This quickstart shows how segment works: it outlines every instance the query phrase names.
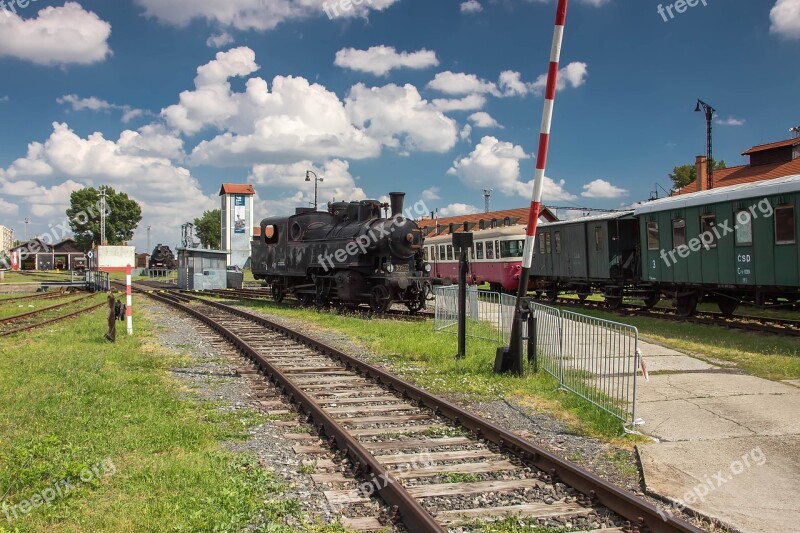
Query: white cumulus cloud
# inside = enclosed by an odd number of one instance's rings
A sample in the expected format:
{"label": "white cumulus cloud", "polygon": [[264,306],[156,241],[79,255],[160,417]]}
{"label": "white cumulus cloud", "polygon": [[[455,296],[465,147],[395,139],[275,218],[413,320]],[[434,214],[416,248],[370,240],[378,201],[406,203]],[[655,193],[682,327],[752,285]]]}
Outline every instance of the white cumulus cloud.
{"label": "white cumulus cloud", "polygon": [[296,207],[305,207],[314,200],[314,182],[305,182],[306,171],[312,171],[324,181],[318,183],[318,204],[323,205],[331,200],[344,201],[353,201],[366,199],[366,195],[362,188],[357,186],[355,178],[350,174],[348,162],[336,159],[318,166],[307,160],[286,164],[260,164],[254,166],[248,180],[256,185],[266,187],[270,190],[269,209],[271,214],[281,214],[293,212]]}
{"label": "white cumulus cloud", "polygon": [[771,26],[770,31],[775,34],[787,39],[800,39],[800,0],[777,0],[775,5],[771,10],[770,14]]}
{"label": "white cumulus cloud", "polygon": [[[503,142],[492,136],[485,136],[469,155],[455,161],[452,167],[448,170],[448,174],[458,177],[465,186],[478,190],[491,187],[509,196],[518,196],[530,198],[532,190],[532,181],[524,182],[520,180],[520,161],[531,157],[524,152],[523,147],[507,142]],[[565,190],[565,181],[561,180],[557,182],[548,177],[544,177],[543,194],[546,199],[551,201],[562,200],[573,200],[577,197]]]}
{"label": "white cumulus cloud", "polygon": [[587,198],[604,199],[608,199],[619,198],[627,195],[629,191],[616,186],[605,180],[601,179],[597,179],[583,186],[583,191],[580,195]]}
{"label": "white cumulus cloud", "polygon": [[480,213],[483,211],[475,206],[462,203],[453,203],[439,209],[439,215],[443,217],[468,215]]}
{"label": "white cumulus cloud", "polygon": [[724,126],[741,126],[745,124],[746,120],[742,119],[738,119],[733,117],[730,117],[726,119],[716,118],[715,121],[716,124]]}
{"label": "white cumulus cloud", "polygon": [[383,145],[394,148],[402,148],[408,151],[446,152],[454,147],[458,133],[457,125],[454,120],[446,116],[431,103],[423,99],[416,88],[408,83],[402,87],[392,84],[381,87],[369,88],[362,84],[358,84],[351,88],[346,101],[347,112],[354,125],[364,129],[369,137],[380,141]]}
{"label": "white cumulus cloud", "polygon": [[[588,64],[581,62],[572,62],[558,71],[558,77],[556,87],[556,91],[561,91],[569,87],[577,88],[584,84],[588,75]],[[542,94],[546,90],[547,84],[547,75],[546,73],[539,76],[536,81],[532,85],[532,89],[538,94]]]}
{"label": "white cumulus cloud", "polygon": [[46,7],[39,11],[36,18],[26,19],[5,9],[0,16],[0,57],[8,56],[41,65],[91,64],[103,61],[111,53],[108,42],[112,26],[92,12],[84,10],[77,2],[68,2],[60,7]]}
{"label": "white cumulus cloud", "polygon": [[503,129],[504,127],[497,122],[489,113],[483,112],[482,111],[474,113],[467,118],[474,123],[475,127],[480,128],[496,128]]}
{"label": "white cumulus cloud", "polygon": [[234,42],[234,38],[226,31],[221,32],[216,34],[212,34],[206,41],[206,45],[211,48],[222,48]]}
{"label": "white cumulus cloud", "polygon": [[380,76],[388,74],[391,70],[401,68],[422,69],[440,65],[435,52],[423,49],[415,52],[397,52],[394,47],[382,46],[373,46],[366,50],[360,50],[352,48],[346,48],[338,51],[335,58],[335,64],[340,67],[358,71],[365,72]]}
{"label": "white cumulus cloud", "polygon": [[483,11],[483,7],[478,0],[467,0],[460,5],[460,9],[461,13],[477,13]]}
{"label": "white cumulus cloud", "polygon": [[10,167],[0,170],[0,197],[25,205],[32,215],[46,219],[45,223],[60,221],[68,205],[70,193],[86,186],[110,185],[118,191],[126,192],[142,206],[144,222],[160,227],[178,227],[184,222],[215,206],[215,202],[203,194],[197,181],[187,169],[173,165],[170,159],[157,152],[166,150],[165,145],[172,142],[171,152],[177,152],[179,140],[169,141],[166,132],[144,128],[138,132],[124,131],[117,141],[107,139],[100,133],[94,133],[85,138],[78,136],[67,124],[54,123],[52,133],[46,141],[30,143],[27,154],[13,162]]}
{"label": "white cumulus cloud", "polygon": [[326,0],[143,0],[135,0],[137,4],[143,7],[146,15],[154,17],[163,23],[178,26],[184,26],[194,19],[206,20],[211,23],[243,30],[254,30],[263,31],[270,30],[283,22],[327,15],[330,19],[365,17],[372,11],[383,11],[400,0],[373,0],[358,2],[342,2]]}

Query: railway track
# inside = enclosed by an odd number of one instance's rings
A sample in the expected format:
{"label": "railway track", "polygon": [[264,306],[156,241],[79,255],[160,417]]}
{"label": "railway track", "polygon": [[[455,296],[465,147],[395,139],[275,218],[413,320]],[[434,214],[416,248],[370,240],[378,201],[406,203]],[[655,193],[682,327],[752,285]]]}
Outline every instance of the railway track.
{"label": "railway track", "polygon": [[676,315],[672,309],[656,307],[651,309],[631,304],[624,304],[617,310],[608,309],[603,301],[587,301],[582,303],[573,298],[560,297],[556,301],[556,305],[574,307],[580,309],[597,309],[609,312],[614,312],[622,316],[632,316],[654,318],[680,322],[736,329],[787,336],[800,336],[800,320],[782,319],[768,317],[746,316],[742,315],[727,317],[721,313],[707,312],[697,312],[695,316],[687,317]]}
{"label": "railway track", "polygon": [[58,309],[67,308],[92,297],[94,295],[89,295],[37,310],[16,315],[0,319],[0,337],[6,336],[31,330],[40,327],[76,317],[82,314],[90,312],[106,305],[105,302],[93,305],[50,318],[43,320],[36,320],[41,316]]}
{"label": "railway track", "polygon": [[[151,298],[189,314],[223,337],[258,368],[330,443],[350,459],[353,477],[336,470],[312,475],[315,481],[332,487],[325,492],[327,500],[346,516],[369,502],[373,491],[393,510],[393,517],[413,532],[441,532],[465,522],[517,515],[542,524],[555,524],[604,533],[637,532],[702,531],[666,513],[663,518],[653,506],[508,431],[370,365],[318,341],[239,308],[176,292],[154,292],[147,286]],[[357,529],[372,530],[382,526],[373,518],[361,518],[348,523]]]}
{"label": "railway track", "polygon": [[15,297],[4,299],[0,299],[0,306],[1,306],[7,303],[17,303],[24,300],[30,301],[35,300],[43,300],[52,299],[65,296],[66,294],[59,291],[47,291],[25,296]]}
{"label": "railway track", "polygon": [[[424,320],[433,316],[432,312],[428,310],[422,310],[416,313],[412,313],[407,310],[395,309],[390,309],[383,313],[377,314],[365,307],[360,307],[346,308],[342,310],[344,313],[381,318],[387,318],[409,320],[411,321]],[[271,293],[264,290],[252,289],[216,289],[214,290],[202,291],[202,294],[206,294],[223,297],[234,297],[239,300],[246,301],[263,302],[267,300],[277,304],[273,299]],[[288,303],[285,305],[296,306],[302,306],[298,301],[295,305]]]}

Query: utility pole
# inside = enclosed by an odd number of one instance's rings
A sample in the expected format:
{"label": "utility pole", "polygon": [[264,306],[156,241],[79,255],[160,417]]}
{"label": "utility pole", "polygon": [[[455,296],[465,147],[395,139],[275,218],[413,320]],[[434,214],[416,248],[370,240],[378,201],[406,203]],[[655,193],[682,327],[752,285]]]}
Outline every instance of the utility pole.
{"label": "utility pole", "polygon": [[106,201],[107,195],[105,186],[100,185],[101,211],[101,228],[100,245],[102,246],[106,245]]}
{"label": "utility pole", "polygon": [[695,112],[701,112],[701,107],[705,114],[707,125],[707,190],[713,189],[713,168],[714,166],[712,144],[712,127],[713,117],[716,111],[712,106],[698,99]]}
{"label": "utility pole", "polygon": [[483,193],[485,204],[485,213],[489,213],[490,211],[490,207],[491,195],[493,191],[493,189],[483,189]]}
{"label": "utility pole", "polygon": [[145,252],[149,254],[151,250],[150,245],[150,235],[151,227],[149,224],[146,229],[147,229],[147,247]]}
{"label": "utility pole", "polygon": [[28,240],[28,225],[30,222],[30,220],[27,216],[24,220],[25,228],[25,240],[26,244]]}

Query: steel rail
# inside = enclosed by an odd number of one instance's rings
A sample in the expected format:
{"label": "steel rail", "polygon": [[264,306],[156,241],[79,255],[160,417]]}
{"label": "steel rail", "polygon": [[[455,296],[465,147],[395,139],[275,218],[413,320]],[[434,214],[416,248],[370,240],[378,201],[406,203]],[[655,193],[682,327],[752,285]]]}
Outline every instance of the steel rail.
{"label": "steel rail", "polygon": [[[702,533],[702,530],[679,518],[660,510],[653,505],[581,468],[502,428],[449,402],[353,357],[320,341],[259,316],[227,305],[182,294],[183,298],[192,299],[256,323],[339,361],[347,368],[366,376],[429,409],[487,440],[533,464],[556,480],[560,480],[630,521],[634,527],[657,533],[677,532]],[[291,398],[306,410],[318,410],[314,402],[244,342],[222,326],[188,306],[149,292],[150,296],[178,307],[213,327],[239,346],[264,368],[268,369],[268,378],[290,390]],[[379,463],[331,419],[321,412],[319,417],[326,432],[331,436],[363,464],[368,465],[369,471],[374,474],[383,470]],[[401,515],[420,506],[393,493],[386,495],[394,499],[385,501],[391,505],[398,505]],[[435,529],[410,529],[414,531],[441,531],[441,525]],[[413,505],[409,509],[399,504]]]}
{"label": "steel rail", "polygon": [[[233,332],[216,321],[185,304],[160,294],[148,293],[150,297],[178,308],[203,322],[214,329],[239,349],[263,370],[270,380],[278,386],[288,398],[313,419],[314,425],[334,442],[336,446],[350,457],[356,467],[356,471],[364,475],[375,488],[383,500],[393,508],[410,531],[442,532],[446,531],[417,500],[413,498],[389,471],[365,448],[340,425],[332,418],[308,395],[279,369]],[[194,297],[181,294],[181,298],[199,300],[213,307],[218,307],[227,312],[232,311],[228,307]]]}
{"label": "steel rail", "polygon": [[87,295],[67,302],[63,302],[55,305],[32,311],[4,318],[0,318],[0,324],[6,323],[13,322],[17,320],[32,316],[54,309],[82,301],[88,298],[92,297],[92,295]]}
{"label": "steel rail", "polygon": [[101,303],[79,310],[70,314],[66,315],[27,326],[25,326],[4,332],[0,332],[0,337],[7,336],[9,335],[26,331],[72,318],[76,317],[80,315],[97,309],[107,305],[105,301]]}
{"label": "steel rail", "polygon": [[0,299],[0,305],[12,302],[17,302],[23,300],[30,300],[34,299],[43,300],[69,295],[67,293],[55,292],[51,292],[43,292],[31,295],[22,296],[3,299]]}

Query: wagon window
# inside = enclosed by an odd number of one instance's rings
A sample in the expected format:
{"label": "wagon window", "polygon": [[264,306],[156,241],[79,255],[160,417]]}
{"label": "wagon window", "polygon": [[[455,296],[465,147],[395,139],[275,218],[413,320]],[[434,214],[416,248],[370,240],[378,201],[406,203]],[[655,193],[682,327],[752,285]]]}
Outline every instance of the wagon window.
{"label": "wagon window", "polygon": [[428,247],[424,247],[423,250],[423,259],[424,261],[428,261]]}
{"label": "wagon window", "polygon": [[278,227],[274,225],[268,225],[263,228],[263,232],[264,242],[267,244],[277,244],[279,237]]}
{"label": "wagon window", "polygon": [[552,253],[552,245],[551,234],[546,232],[545,237],[545,247],[547,255]]}
{"label": "wagon window", "polygon": [[518,258],[523,256],[524,240],[513,240],[509,241],[501,241],[501,252],[503,258]]}
{"label": "wagon window", "polygon": [[476,256],[478,260],[480,260],[484,259],[484,247],[483,242],[478,242],[476,245]]}
{"label": "wagon window", "polygon": [[493,242],[491,241],[487,241],[486,244],[486,259],[494,259],[494,249]]}
{"label": "wagon window", "polygon": [[794,206],[778,206],[775,211],[776,244],[796,244],[796,223],[794,210]]}
{"label": "wagon window", "polygon": [[499,239],[498,241],[497,239],[495,242],[495,248],[496,258],[499,259],[501,258],[500,243]]}
{"label": "wagon window", "polygon": [[705,215],[700,218],[701,224],[701,239],[704,244],[706,243],[707,248],[717,248],[717,242],[716,235],[713,228],[716,226],[716,215]]}
{"label": "wagon window", "polygon": [[543,233],[539,233],[537,238],[539,243],[539,252],[540,254],[544,254],[546,253],[546,249],[544,239],[544,235]]}
{"label": "wagon window", "polygon": [[445,245],[440,245],[439,248],[439,259],[441,260],[445,260],[446,258],[446,252]]}
{"label": "wagon window", "polygon": [[736,213],[736,227],[735,231],[736,243],[738,245],[752,245],[752,218],[750,212],[746,211],[740,211]]}
{"label": "wagon window", "polygon": [[603,250],[603,236],[602,227],[600,226],[596,226],[595,229],[595,236],[596,250],[599,251]]}
{"label": "wagon window", "polygon": [[659,227],[659,223],[655,221],[651,221],[647,223],[647,228],[648,250],[651,251],[658,250],[660,246]]}
{"label": "wagon window", "polygon": [[451,245],[447,245],[447,260],[453,260],[453,246]]}
{"label": "wagon window", "polygon": [[680,246],[686,246],[686,228],[685,219],[676,219],[672,221],[673,237],[673,248],[677,248]]}
{"label": "wagon window", "polygon": [[556,231],[554,234],[554,239],[555,253],[560,255],[561,251],[561,235],[560,231]]}

